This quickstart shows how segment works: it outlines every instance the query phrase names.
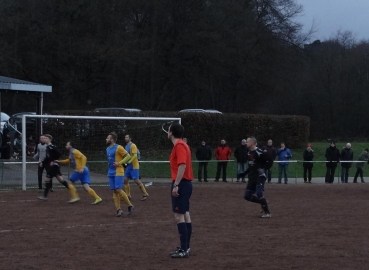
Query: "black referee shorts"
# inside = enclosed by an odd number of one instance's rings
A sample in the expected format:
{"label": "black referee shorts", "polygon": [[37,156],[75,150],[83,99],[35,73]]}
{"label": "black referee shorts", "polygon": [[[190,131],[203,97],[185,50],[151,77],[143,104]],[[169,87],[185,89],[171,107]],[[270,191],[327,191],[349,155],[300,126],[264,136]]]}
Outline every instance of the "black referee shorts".
{"label": "black referee shorts", "polygon": [[60,176],[62,175],[60,169],[61,168],[57,165],[54,165],[52,166],[48,168],[47,167],[47,172],[46,177],[50,179],[59,175]]}
{"label": "black referee shorts", "polygon": [[172,207],[172,211],[175,213],[184,214],[189,211],[190,205],[190,199],[192,192],[192,181],[182,179],[179,185],[178,186],[178,192],[179,196],[175,198],[172,194],[173,187],[174,185],[174,181],[172,181],[171,189]]}

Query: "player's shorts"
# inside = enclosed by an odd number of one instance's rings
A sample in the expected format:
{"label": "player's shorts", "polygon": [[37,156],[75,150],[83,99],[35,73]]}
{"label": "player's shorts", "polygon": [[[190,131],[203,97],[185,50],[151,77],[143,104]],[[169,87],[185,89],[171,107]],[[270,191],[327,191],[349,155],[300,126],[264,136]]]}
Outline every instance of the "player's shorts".
{"label": "player's shorts", "polygon": [[57,165],[53,165],[53,166],[47,168],[46,171],[47,172],[46,177],[50,179],[52,179],[54,177],[60,176],[62,175],[60,169],[61,168]]}
{"label": "player's shorts", "polygon": [[265,178],[261,178],[257,176],[250,178],[248,178],[248,182],[246,188],[246,190],[250,190],[251,191],[256,192],[257,188],[257,186],[261,186],[263,191],[264,191],[265,180],[266,180]]}
{"label": "player's shorts", "polygon": [[118,189],[122,189],[124,180],[123,181],[124,177],[122,176],[108,176],[110,188],[112,190]]}
{"label": "player's shorts", "polygon": [[171,189],[172,205],[172,210],[174,213],[185,214],[188,210],[189,212],[190,204],[190,199],[192,192],[192,181],[182,179],[178,187],[178,191],[179,195],[178,197],[174,197],[172,194],[173,187],[174,183],[174,181],[172,181]]}
{"label": "player's shorts", "polygon": [[86,167],[85,167],[82,173],[80,173],[76,171],[71,174],[70,178],[69,178],[71,182],[81,181],[82,184],[90,184],[90,176],[89,169]]}
{"label": "player's shorts", "polygon": [[125,178],[131,179],[136,180],[134,179],[139,179],[139,169],[133,169],[133,167],[132,166],[128,166],[125,171]]}

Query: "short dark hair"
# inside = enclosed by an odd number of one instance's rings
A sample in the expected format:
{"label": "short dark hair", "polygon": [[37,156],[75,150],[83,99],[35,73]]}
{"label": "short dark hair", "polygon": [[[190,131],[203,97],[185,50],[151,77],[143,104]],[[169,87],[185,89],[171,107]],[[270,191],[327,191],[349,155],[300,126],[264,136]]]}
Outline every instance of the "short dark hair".
{"label": "short dark hair", "polygon": [[68,141],[72,148],[75,148],[75,143],[72,141]]}
{"label": "short dark hair", "polygon": [[125,136],[127,136],[131,139],[132,139],[130,134],[126,134]]}
{"label": "short dark hair", "polygon": [[184,128],[181,124],[177,123],[172,123],[174,124],[171,124],[169,128],[169,132],[172,132],[172,135],[176,138],[182,138],[184,133]]}
{"label": "short dark hair", "polygon": [[114,142],[116,142],[118,138],[117,134],[115,132],[112,132],[108,134],[113,138]]}

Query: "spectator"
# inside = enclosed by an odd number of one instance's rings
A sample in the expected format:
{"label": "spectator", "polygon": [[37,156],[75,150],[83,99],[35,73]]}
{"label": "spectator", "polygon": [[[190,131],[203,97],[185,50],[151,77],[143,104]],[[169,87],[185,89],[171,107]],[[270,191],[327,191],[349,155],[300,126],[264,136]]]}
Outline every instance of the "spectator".
{"label": "spectator", "polygon": [[6,124],[6,128],[8,129],[10,137],[10,150],[9,148],[10,153],[10,157],[14,156],[13,155],[13,151],[15,136],[16,133],[20,133],[19,132],[17,129],[17,125],[14,121],[14,118],[10,117],[7,123]]}
{"label": "spectator", "polygon": [[312,175],[313,162],[312,162],[314,157],[314,153],[312,149],[312,145],[310,144],[308,144],[306,149],[305,149],[303,153],[303,157],[304,163],[303,161],[304,175],[303,173],[304,179],[304,183],[311,183]]}
{"label": "spectator", "polygon": [[187,139],[188,138],[183,138],[182,140],[187,144],[188,144]]}
{"label": "spectator", "polygon": [[16,135],[15,133],[15,138],[13,148],[13,158],[17,159],[21,158],[22,150],[22,135],[17,133]]}
{"label": "spectator", "polygon": [[348,183],[349,171],[349,170],[351,167],[352,163],[347,161],[353,161],[353,151],[351,148],[351,144],[347,142],[346,146],[341,152],[340,158],[341,162],[341,169],[342,167],[341,174],[341,182],[344,183]]}
{"label": "spectator", "polygon": [[211,159],[212,155],[212,153],[209,145],[208,144],[207,146],[205,141],[202,141],[196,151],[196,157],[199,162],[198,169],[198,181],[201,182],[202,182],[202,169],[204,169],[204,182],[208,182],[207,177],[207,168],[208,162],[205,162]]}
{"label": "spectator", "polygon": [[[270,158],[274,161],[276,157],[277,150],[276,149],[273,145],[273,142],[270,138],[267,143],[267,146],[265,146],[261,149],[266,153],[267,153]],[[272,174],[271,171],[271,166],[270,168],[266,170],[267,177],[268,179],[268,183],[271,183]]]}
{"label": "spectator", "polygon": [[5,125],[3,131],[2,136],[1,153],[1,159],[10,159],[10,134],[8,129]]}
{"label": "spectator", "polygon": [[30,135],[26,143],[27,145],[27,155],[30,156],[34,156],[36,147],[35,139],[34,141],[33,135]]}
{"label": "spectator", "polygon": [[237,181],[238,183],[242,175],[242,182],[245,183],[246,183],[245,178],[245,174],[243,173],[247,170],[248,166],[247,162],[248,160],[248,150],[245,139],[244,138],[241,142],[241,146],[240,144],[235,150],[234,155],[237,160]]}
{"label": "spectator", "polygon": [[281,149],[278,149],[276,154],[278,158],[279,164],[278,162],[279,170],[279,177],[278,181],[279,185],[281,183],[282,175],[284,175],[284,183],[287,184],[288,182],[288,173],[287,175],[289,160],[292,156],[290,149],[286,148],[285,143],[282,142],[280,148]]}
{"label": "spectator", "polygon": [[338,162],[339,162],[340,156],[339,150],[336,147],[336,145],[334,141],[331,141],[330,145],[331,146],[326,149],[325,156],[327,161],[326,163],[326,167],[327,169],[325,179],[325,183],[333,183],[334,181],[335,170],[336,170]]}
{"label": "spectator", "polygon": [[357,162],[356,165],[357,170],[355,175],[354,178],[353,183],[357,183],[357,177],[360,176],[362,184],[363,183],[365,183],[363,176],[363,167],[366,161],[367,163],[369,159],[368,151],[369,152],[368,148],[367,150],[366,148],[361,154],[358,159],[358,161],[363,161],[361,162]]}
{"label": "spectator", "polygon": [[218,161],[216,175],[215,183],[219,181],[221,170],[222,172],[222,174],[223,182],[227,182],[226,177],[226,173],[228,161],[230,158],[231,154],[231,150],[229,146],[227,145],[225,140],[223,139],[221,142],[220,146],[217,147],[215,154]]}

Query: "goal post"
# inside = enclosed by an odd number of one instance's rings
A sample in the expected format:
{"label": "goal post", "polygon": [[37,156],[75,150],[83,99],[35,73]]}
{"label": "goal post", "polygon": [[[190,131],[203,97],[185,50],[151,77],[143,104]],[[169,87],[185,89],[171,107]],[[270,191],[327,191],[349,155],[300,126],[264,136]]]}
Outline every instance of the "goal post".
{"label": "goal post", "polygon": [[[126,133],[126,122],[129,127],[132,123],[136,123],[132,129],[128,128],[128,133],[135,132],[135,134],[140,134],[145,133],[146,130],[150,130],[149,134],[155,134],[155,132],[160,132],[159,136],[163,134],[164,125],[174,121],[181,123],[181,118],[169,117],[122,117],[100,116],[57,115],[56,115],[23,115],[22,118],[22,181],[22,190],[27,190],[27,163],[38,163],[36,162],[27,162],[27,150],[26,145],[27,135],[26,122],[27,118],[37,119],[41,119],[41,129],[44,133],[48,133],[47,128],[42,127],[46,122],[46,125],[51,123],[57,125],[60,130],[59,132],[65,132],[66,134],[64,138],[69,134],[73,134],[67,139],[74,141],[77,134],[80,137],[84,136],[84,142],[88,141],[90,140],[89,135],[101,137],[104,133],[106,135],[112,131],[116,131]],[[65,142],[63,141],[57,148],[61,150]],[[92,125],[95,129],[90,132],[85,132],[90,129]],[[75,125],[66,123],[65,122],[75,121]],[[55,138],[59,134],[52,134]],[[137,148],[141,150],[139,143]],[[107,127],[103,126],[106,121]],[[120,138],[121,143],[124,139]],[[87,154],[87,158],[89,162],[89,157]],[[132,140],[135,144],[135,139]],[[93,140],[90,141],[93,145]],[[105,130],[102,128],[108,128]],[[36,148],[38,143],[36,142]]]}

